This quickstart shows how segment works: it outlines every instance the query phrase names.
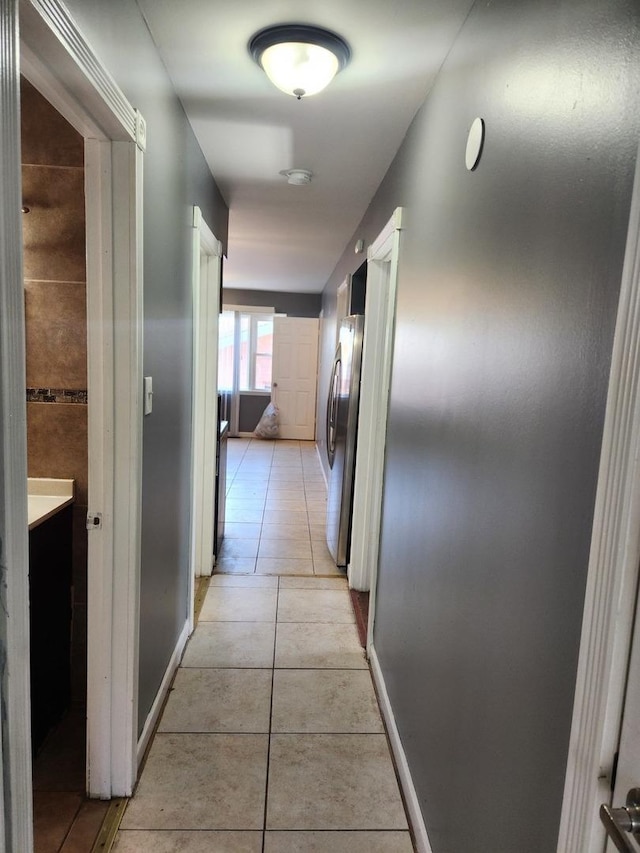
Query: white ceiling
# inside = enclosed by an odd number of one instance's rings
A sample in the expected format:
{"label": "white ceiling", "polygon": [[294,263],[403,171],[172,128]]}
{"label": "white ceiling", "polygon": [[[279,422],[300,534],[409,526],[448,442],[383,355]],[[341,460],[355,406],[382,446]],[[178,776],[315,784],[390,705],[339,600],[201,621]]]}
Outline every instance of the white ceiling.
{"label": "white ceiling", "polygon": [[[296,0],[137,0],[213,174],[230,209],[228,261],[225,265],[225,286],[249,289],[320,293],[367,208],[474,0]],[[324,92],[300,101],[275,89],[249,55],[247,45],[254,32],[268,25],[290,22],[315,24],[338,32],[352,47],[352,60]],[[309,186],[290,186],[279,171],[292,168],[310,169],[315,177]]]}

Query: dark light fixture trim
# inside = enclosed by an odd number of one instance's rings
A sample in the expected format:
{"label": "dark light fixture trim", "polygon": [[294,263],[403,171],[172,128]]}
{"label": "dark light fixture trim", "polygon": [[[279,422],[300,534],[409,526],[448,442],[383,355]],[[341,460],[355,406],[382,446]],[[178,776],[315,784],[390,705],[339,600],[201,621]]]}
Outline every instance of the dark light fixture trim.
{"label": "dark light fixture trim", "polygon": [[248,46],[251,55],[255,62],[262,66],[261,57],[265,50],[277,44],[289,42],[296,42],[316,45],[326,48],[336,56],[341,70],[348,64],[351,58],[351,51],[347,42],[341,37],[332,31],[316,26],[301,24],[281,24],[267,27],[256,33],[251,39]]}

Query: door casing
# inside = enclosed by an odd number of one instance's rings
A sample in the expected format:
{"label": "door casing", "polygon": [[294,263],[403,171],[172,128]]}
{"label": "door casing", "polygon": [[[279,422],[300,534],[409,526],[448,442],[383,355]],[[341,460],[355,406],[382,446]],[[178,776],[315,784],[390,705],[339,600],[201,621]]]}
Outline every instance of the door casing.
{"label": "door casing", "polygon": [[192,493],[191,568],[189,574],[189,632],[194,628],[195,577],[208,576],[212,573],[213,559],[217,425],[218,418],[217,411],[218,333],[220,306],[220,282],[222,247],[205,222],[198,207],[193,208],[192,270],[193,300],[193,412],[191,485]]}
{"label": "door casing", "polygon": [[605,834],[598,817],[600,803],[611,801],[611,780],[619,739],[635,609],[640,559],[640,159],[637,159],[610,374],[593,523],[572,725],[557,853],[602,853]]}
{"label": "door casing", "polygon": [[[80,32],[67,10],[58,0],[19,0],[21,71],[85,139],[88,349],[89,437],[89,514],[101,516],[102,522],[89,533],[88,611],[87,788],[89,795],[103,798],[131,794],[137,773],[137,719],[142,430],[142,172],[146,135],[144,118],[133,108]],[[8,750],[23,748],[11,732]],[[17,629],[28,637],[28,618]],[[22,488],[17,481],[8,487]]]}
{"label": "door casing", "polygon": [[368,252],[367,283],[361,381],[360,410],[354,484],[354,504],[352,524],[351,555],[348,570],[349,583],[352,588],[363,591],[370,591],[369,628],[368,646],[371,646],[375,609],[375,595],[380,531],[388,405],[391,374],[395,321],[395,312],[402,217],[402,207],[397,209]]}

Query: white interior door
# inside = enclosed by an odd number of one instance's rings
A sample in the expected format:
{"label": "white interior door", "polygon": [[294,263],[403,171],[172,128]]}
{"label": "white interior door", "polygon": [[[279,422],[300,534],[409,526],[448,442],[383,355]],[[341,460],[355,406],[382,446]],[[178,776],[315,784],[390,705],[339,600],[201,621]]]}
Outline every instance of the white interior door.
{"label": "white interior door", "polygon": [[315,426],[319,321],[315,318],[292,318],[275,316],[274,323],[272,377],[272,398],[280,410],[280,438],[285,439],[312,440],[315,438]]}

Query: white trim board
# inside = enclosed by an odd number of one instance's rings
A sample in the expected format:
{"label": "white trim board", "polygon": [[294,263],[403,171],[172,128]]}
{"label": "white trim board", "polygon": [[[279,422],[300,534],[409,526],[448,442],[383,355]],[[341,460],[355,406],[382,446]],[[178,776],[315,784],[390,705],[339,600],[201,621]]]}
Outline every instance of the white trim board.
{"label": "white trim board", "polygon": [[59,0],[20,0],[20,22],[22,71],[85,138],[86,156],[87,264],[89,426],[89,512],[102,515],[102,527],[93,529],[89,541],[88,601],[87,786],[90,795],[104,798],[131,793],[137,772],[137,718],[142,442],[141,396],[142,388],[142,175],[145,124],[138,111],[131,106]]}
{"label": "white trim board", "polygon": [[29,706],[29,621],[27,483],[24,300],[21,233],[19,88],[17,7],[15,3],[4,3],[0,16],[0,51],[3,67],[0,77],[0,427],[2,432],[0,450],[0,573],[3,605],[0,609],[0,633],[4,641],[4,659],[0,674],[0,695],[3,710],[2,729],[3,782],[0,803],[0,850],[30,852],[33,848],[31,764],[31,740]]}
{"label": "white trim board", "polygon": [[[221,310],[224,311],[230,311],[247,314],[275,314],[275,308],[271,307],[256,306],[250,305],[240,305],[223,303]],[[278,315],[282,317],[287,315]]]}
{"label": "white trim board", "polygon": [[191,517],[191,533],[188,605],[188,627],[193,630],[195,591],[195,577],[210,576],[213,568],[214,521],[217,435],[218,429],[217,397],[218,331],[220,307],[220,278],[222,247],[203,219],[200,209],[196,205],[193,209],[192,236],[192,298],[193,302],[192,389]]}
{"label": "white trim board", "polygon": [[398,208],[368,251],[367,285],[362,363],[360,407],[355,469],[351,551],[348,573],[350,587],[359,590],[370,590],[369,629],[368,643],[371,643],[375,611],[375,598],[382,502],[388,404],[393,354],[398,267],[402,221],[402,208]]}
{"label": "white trim board", "polygon": [[599,804],[611,800],[610,783],[614,756],[617,749],[636,597],[640,551],[640,164],[638,159],[636,170],[613,349],[594,516],[573,716],[558,847],[558,853],[602,853],[605,835],[598,817]]}
{"label": "white trim board", "polygon": [[184,625],[165,671],[162,681],[147,717],[137,745],[137,766],[141,764],[159,721],[163,707],[175,674],[179,666],[188,639],[191,633],[188,620]]}
{"label": "white trim board", "polygon": [[376,689],[378,700],[386,728],[400,784],[414,837],[417,853],[433,853],[428,837],[426,828],[404,750],[398,730],[375,647],[371,645],[368,652],[372,675]]}
{"label": "white trim board", "polygon": [[[145,123],[127,99],[82,33],[64,5],[58,0],[20,0],[19,5],[22,67],[28,62],[32,70],[30,79],[83,136],[96,136],[121,141],[134,139],[144,150],[145,142]],[[52,75],[49,70],[55,68],[56,74]]]}

